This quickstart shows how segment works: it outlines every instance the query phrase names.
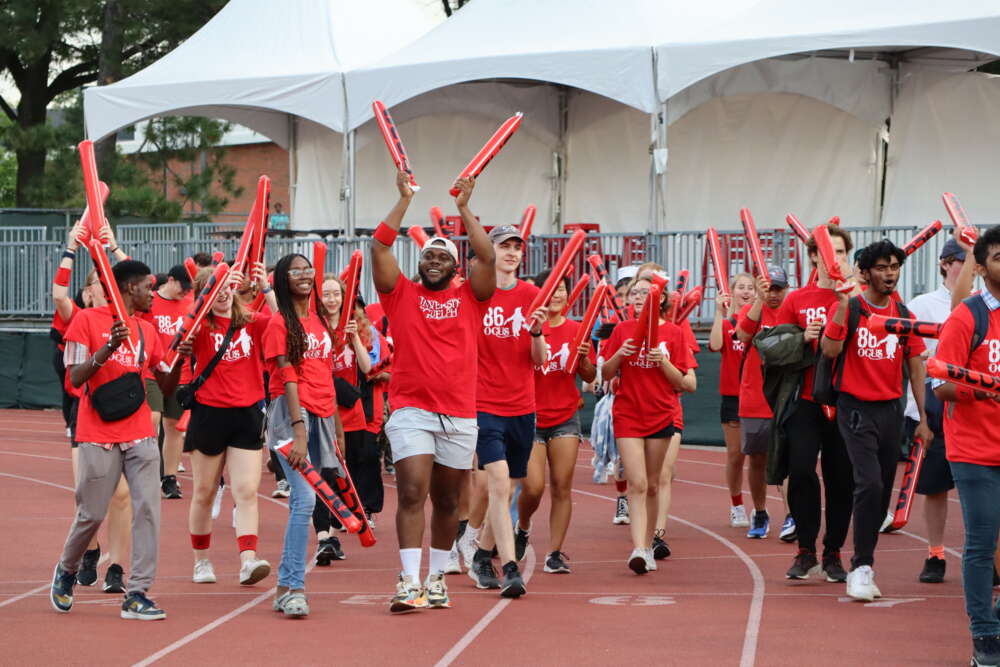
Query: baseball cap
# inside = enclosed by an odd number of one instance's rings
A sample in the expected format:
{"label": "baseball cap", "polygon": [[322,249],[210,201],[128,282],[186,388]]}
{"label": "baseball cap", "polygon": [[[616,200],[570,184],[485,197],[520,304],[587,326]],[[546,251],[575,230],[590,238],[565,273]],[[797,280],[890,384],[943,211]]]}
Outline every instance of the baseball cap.
{"label": "baseball cap", "polygon": [[623,280],[631,280],[637,275],[639,266],[635,265],[631,265],[627,266],[619,267],[616,274],[616,283],[620,282]]}
{"label": "baseball cap", "polygon": [[513,238],[523,241],[518,228],[509,224],[494,227],[489,233],[489,239],[494,244],[498,244],[510,239]]}
{"label": "baseball cap", "polygon": [[444,237],[436,236],[427,241],[427,242],[421,249],[421,254],[429,248],[445,249],[452,257],[456,265],[459,261],[459,255],[457,247],[454,242]]}
{"label": "baseball cap", "polygon": [[169,270],[167,275],[172,278],[180,284],[183,290],[187,291],[192,288],[192,282],[188,273],[184,266],[179,264],[174,266]]}
{"label": "baseball cap", "polygon": [[784,287],[788,287],[788,278],[786,272],[782,267],[774,265],[768,265],[768,272],[770,280],[772,286]]}
{"label": "baseball cap", "polygon": [[960,261],[964,261],[966,258],[966,253],[953,238],[947,240],[940,253],[939,259],[943,259],[946,257],[954,257]]}

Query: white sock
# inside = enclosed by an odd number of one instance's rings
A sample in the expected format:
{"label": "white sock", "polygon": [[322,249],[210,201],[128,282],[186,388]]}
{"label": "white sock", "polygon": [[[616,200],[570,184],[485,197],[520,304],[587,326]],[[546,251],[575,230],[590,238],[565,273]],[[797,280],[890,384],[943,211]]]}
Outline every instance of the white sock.
{"label": "white sock", "polygon": [[465,531],[463,534],[463,538],[467,543],[471,544],[475,544],[479,535],[481,528],[475,528],[468,524]]}
{"label": "white sock", "polygon": [[444,569],[447,567],[450,557],[450,550],[443,550],[430,547],[430,553],[429,562],[430,560],[429,574],[443,573]]}
{"label": "white sock", "polygon": [[399,550],[402,568],[404,576],[410,576],[412,581],[416,583],[420,581],[419,576],[422,553],[422,548],[407,548]]}

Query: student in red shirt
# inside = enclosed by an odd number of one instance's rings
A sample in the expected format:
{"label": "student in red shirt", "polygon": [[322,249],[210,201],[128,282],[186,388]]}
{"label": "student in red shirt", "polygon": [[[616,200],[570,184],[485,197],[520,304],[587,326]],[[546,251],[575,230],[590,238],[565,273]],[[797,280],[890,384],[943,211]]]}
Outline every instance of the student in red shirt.
{"label": "student in red shirt", "polygon": [[741,431],[741,452],[749,458],[748,482],[754,506],[747,537],[751,539],[765,539],[769,533],[769,516],[766,510],[767,487],[766,466],[768,447],[773,420],[773,413],[763,394],[763,378],[761,358],[751,339],[759,332],[778,324],[777,314],[788,291],[787,273],[779,266],[768,266],[769,277],[757,276],[755,302],[742,308],[737,319],[737,335],[746,347],[741,378],[739,398],[739,412]]}
{"label": "student in red shirt", "polygon": [[[944,412],[945,445],[947,456],[959,494],[965,531],[965,545],[962,561],[964,595],[974,649],[972,665],[1000,665],[1000,623],[992,599],[992,569],[1000,525],[1000,454],[995,435],[1000,418],[1000,395],[976,391],[967,387],[934,379],[932,383],[936,397],[948,403]],[[941,362],[1000,377],[1000,226],[994,226],[981,234],[973,248],[976,272],[983,280],[985,288],[958,304],[946,322],[940,336],[935,356]],[[975,347],[973,338],[977,331],[974,310],[978,310],[987,322],[984,338]]]}
{"label": "student in red shirt", "polygon": [[[113,318],[110,308],[89,308],[77,314],[66,333],[65,361],[74,388],[86,386],[79,403],[76,434],[79,445],[77,485],[77,512],[54,575],[50,599],[55,610],[68,613],[73,603],[73,588],[81,559],[107,512],[109,502],[123,472],[129,484],[134,512],[132,528],[132,561],[126,595],[120,613],[125,619],[158,620],[166,616],[146,595],[155,577],[159,540],[159,499],[157,485],[159,457],[154,438],[151,415],[143,393],[142,374],[153,368],[162,389],[173,390],[180,372],[179,363],[169,375],[158,369],[164,351],[153,327],[134,314],[149,310],[152,299],[149,268],[141,262],[126,260],[114,265],[113,276],[131,320],[131,328]],[[183,356],[191,352],[189,343],[178,348]]]}
{"label": "student in red shirt", "polygon": [[[374,233],[372,247],[373,278],[385,313],[392,326],[395,355],[388,396],[394,412],[384,428],[391,444],[396,473],[398,504],[396,523],[402,568],[390,611],[400,613],[423,608],[450,606],[443,571],[447,567],[458,524],[457,516],[459,488],[473,464],[477,431],[475,393],[477,370],[477,335],[483,312],[496,287],[494,248],[468,205],[475,179],[458,179],[456,203],[477,258],[469,271],[468,279],[459,288],[451,285],[459,260],[457,247],[449,239],[434,237],[421,249],[418,269],[420,282],[411,281],[402,274],[391,249],[413,195],[405,172],[398,171],[396,181],[400,199]],[[419,575],[425,519],[424,506],[429,495],[432,504],[430,571],[423,587]]]}
{"label": "student in red shirt", "polygon": [[[679,407],[677,390],[694,391],[696,386],[693,354],[679,327],[664,317],[668,297],[664,293],[657,314],[659,318],[658,345],[650,351],[644,344],[645,332],[637,330],[638,320],[629,320],[618,325],[607,340],[604,354],[608,355],[602,367],[602,377],[609,379],[620,373],[620,386],[613,405],[614,430],[628,485],[633,550],[628,560],[628,566],[638,575],[657,569],[651,546],[654,537],[659,479]],[[641,290],[629,289],[638,294]]]}
{"label": "student in red shirt", "polygon": [[[822,569],[828,582],[845,582],[847,575],[840,560],[840,551],[846,539],[853,507],[853,477],[850,459],[838,426],[813,399],[814,369],[808,369],[804,375],[799,395],[784,425],[788,440],[788,503],[794,518],[799,550],[785,576],[790,579],[806,579]],[[817,349],[823,328],[838,306],[836,286],[819,259],[815,241],[810,237],[807,248],[810,264],[817,272],[817,281],[793,292],[786,299],[778,315],[778,324],[794,324],[804,329],[804,341]],[[852,275],[848,257],[853,247],[849,233],[838,225],[826,224],[843,275]],[[816,547],[824,502],[826,514],[826,530],[823,540],[822,562],[817,558]],[[823,479],[823,497],[821,502],[820,481],[815,468],[820,454]]]}
{"label": "student in red shirt", "polygon": [[[261,453],[263,442],[264,415],[261,407],[263,399],[263,336],[269,318],[249,312],[230,285],[221,290],[194,339],[191,363],[185,365],[188,377],[181,393],[192,394],[191,416],[183,444],[191,459],[193,479],[192,498],[188,520],[194,559],[193,582],[198,583],[215,583],[216,577],[208,552],[212,535],[211,509],[224,468],[228,468],[228,484],[235,506],[236,539],[240,562],[239,583],[252,586],[270,573],[270,563],[256,556],[259,524],[257,494],[261,477]],[[193,285],[199,294],[213,272],[207,268],[200,271]],[[207,378],[203,375],[229,335],[229,340]],[[229,278],[239,281],[243,278],[234,273]]]}
{"label": "student in red shirt", "polygon": [[[855,489],[853,497],[854,547],[851,572],[847,576],[847,596],[868,602],[881,595],[874,581],[873,562],[878,533],[889,504],[895,472],[899,457],[899,444],[903,419],[901,402],[904,358],[908,366],[910,380],[920,417],[914,436],[930,441],[932,437],[924,410],[924,369],[920,356],[926,348],[919,337],[909,336],[903,341],[891,334],[880,339],[865,326],[867,315],[874,313],[890,316],[900,316],[899,304],[892,298],[906,254],[885,238],[866,247],[858,259],[858,266],[870,289],[854,298],[838,291],[836,311],[826,325],[822,341],[822,353],[829,358],[839,358],[834,385],[839,393],[837,404],[837,422],[852,464]],[[849,301],[855,301],[862,315],[856,331],[848,331]]]}
{"label": "student in red shirt", "polygon": [[[151,377],[146,377],[147,398],[153,411],[154,429],[162,432],[162,467],[161,492],[165,499],[180,499],[182,494],[176,478],[185,435],[177,429],[177,422],[184,413],[173,395],[163,395]],[[175,265],[170,269],[166,283],[157,286],[150,311],[142,316],[153,324],[165,348],[169,345],[179,330],[185,316],[191,309],[191,279],[183,265]]]}
{"label": "student in red shirt", "polygon": [[745,306],[749,305],[754,297],[754,281],[750,274],[740,273],[732,277],[731,283],[732,295],[719,295],[716,300],[716,312],[709,338],[709,350],[721,353],[719,390],[721,397],[720,416],[727,452],[725,477],[731,498],[730,513],[730,526],[737,528],[750,527],[743,503],[742,491],[745,457],[740,448],[739,397],[740,371],[746,346],[736,335],[736,314]]}
{"label": "student in red shirt", "polygon": [[[548,464],[550,489],[549,543],[543,571],[550,573],[570,573],[570,568],[562,549],[572,512],[572,480],[582,433],[578,411],[581,404],[578,377],[584,382],[592,382],[597,375],[590,343],[587,339],[574,351],[569,348],[581,324],[565,317],[562,312],[569,293],[569,280],[564,278],[551,298],[543,331],[545,339],[547,363],[535,366],[536,423],[535,440],[528,466],[527,475],[522,482],[518,503],[519,524],[531,525],[531,518],[538,508],[545,489],[545,471]],[[565,369],[571,358],[578,354],[581,358],[573,375],[568,374]],[[548,269],[535,277],[535,284],[543,285],[550,275]]]}

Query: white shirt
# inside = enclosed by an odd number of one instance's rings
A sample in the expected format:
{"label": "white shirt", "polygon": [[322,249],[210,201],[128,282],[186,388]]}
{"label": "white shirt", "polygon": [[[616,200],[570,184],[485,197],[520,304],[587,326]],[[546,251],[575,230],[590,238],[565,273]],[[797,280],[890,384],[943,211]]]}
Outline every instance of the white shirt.
{"label": "white shirt", "polygon": [[[942,286],[936,290],[913,298],[907,305],[914,319],[938,323],[946,322],[951,313],[951,292],[946,287]],[[911,387],[907,388],[907,402],[904,415],[916,421],[920,419]],[[934,355],[938,341],[935,339],[925,338],[924,342],[930,356]]]}

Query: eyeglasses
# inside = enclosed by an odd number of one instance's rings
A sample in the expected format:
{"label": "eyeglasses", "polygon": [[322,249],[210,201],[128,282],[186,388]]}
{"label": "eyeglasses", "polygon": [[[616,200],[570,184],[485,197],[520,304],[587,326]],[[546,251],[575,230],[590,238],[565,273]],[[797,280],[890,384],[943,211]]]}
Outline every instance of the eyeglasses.
{"label": "eyeglasses", "polygon": [[302,277],[311,278],[315,276],[316,270],[313,268],[306,268],[302,269],[289,269],[288,272],[289,277],[296,279]]}

